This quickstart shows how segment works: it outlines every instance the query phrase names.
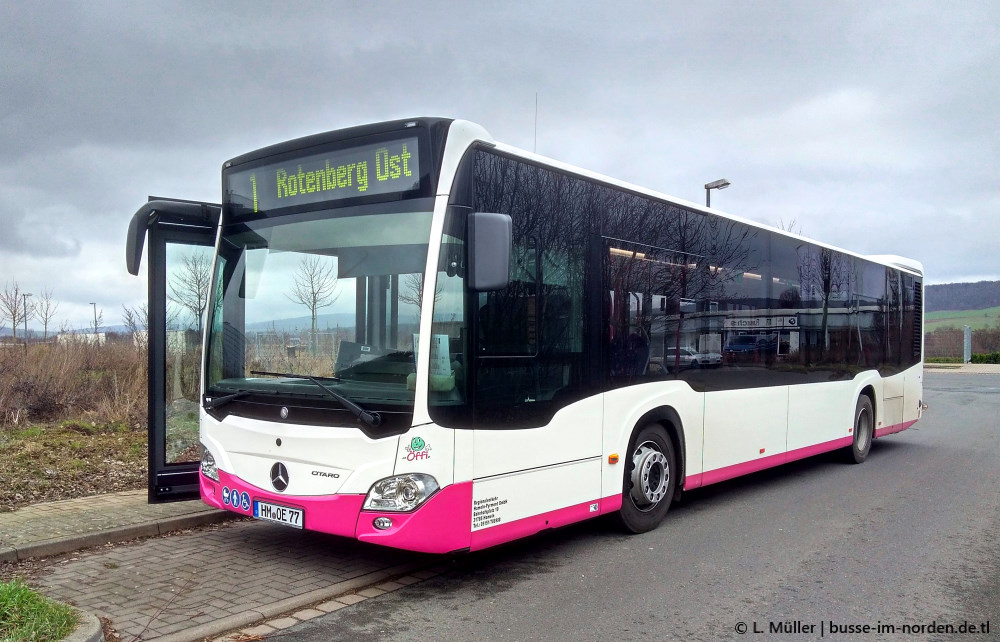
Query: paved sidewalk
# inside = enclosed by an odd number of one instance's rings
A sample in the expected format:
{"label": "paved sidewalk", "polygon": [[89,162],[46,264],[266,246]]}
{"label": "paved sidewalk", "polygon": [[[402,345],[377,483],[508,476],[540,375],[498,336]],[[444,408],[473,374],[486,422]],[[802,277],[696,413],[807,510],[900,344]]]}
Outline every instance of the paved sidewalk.
{"label": "paved sidewalk", "polygon": [[224,521],[233,515],[209,507],[196,500],[154,505],[147,504],[147,491],[139,490],[37,504],[0,514],[0,562],[22,560],[32,557],[46,557],[90,547],[119,542],[140,537],[147,537],[187,528]]}
{"label": "paved sidewalk", "polygon": [[940,373],[969,374],[1000,374],[1000,364],[969,364],[925,364],[924,369],[931,372]]}

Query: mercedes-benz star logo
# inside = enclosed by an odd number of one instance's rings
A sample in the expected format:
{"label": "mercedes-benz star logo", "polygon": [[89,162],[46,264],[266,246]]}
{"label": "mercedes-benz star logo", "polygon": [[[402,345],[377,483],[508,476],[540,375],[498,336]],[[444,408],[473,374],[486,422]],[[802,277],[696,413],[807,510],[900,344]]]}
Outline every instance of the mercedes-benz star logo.
{"label": "mercedes-benz star logo", "polygon": [[282,492],[288,487],[289,477],[287,469],[284,464],[279,462],[274,464],[270,470],[270,477],[272,485],[277,491]]}

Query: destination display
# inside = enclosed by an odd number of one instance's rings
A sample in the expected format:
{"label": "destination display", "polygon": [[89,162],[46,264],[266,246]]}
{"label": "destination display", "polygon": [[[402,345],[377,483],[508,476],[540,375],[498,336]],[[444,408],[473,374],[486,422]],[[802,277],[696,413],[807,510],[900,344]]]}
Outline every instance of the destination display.
{"label": "destination display", "polygon": [[315,154],[232,173],[227,176],[226,203],[241,206],[243,213],[249,212],[258,213],[291,206],[339,200],[362,196],[381,195],[416,190],[420,185],[418,138],[403,139]]}

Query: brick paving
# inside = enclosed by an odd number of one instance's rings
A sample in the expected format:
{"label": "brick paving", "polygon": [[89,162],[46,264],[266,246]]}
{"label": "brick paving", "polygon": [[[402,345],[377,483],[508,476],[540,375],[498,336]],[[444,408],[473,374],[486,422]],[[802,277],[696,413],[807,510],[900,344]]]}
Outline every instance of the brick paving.
{"label": "brick paving", "polygon": [[[231,520],[232,515],[193,501],[148,506],[144,490],[39,504],[0,514],[0,561],[13,561],[72,553],[44,563],[30,583],[49,597],[75,605],[86,612],[109,619],[123,640],[156,640],[160,642],[192,642],[231,631],[275,630],[421,580],[410,572],[428,577],[440,572],[425,570],[441,558],[372,546],[351,540],[250,520]],[[159,535],[215,522],[217,526]]]}
{"label": "brick paving", "polygon": [[[32,583],[45,594],[110,620],[124,640],[193,639],[263,622],[267,618],[291,613],[278,620],[283,626],[290,617],[295,622],[322,613],[305,607],[353,590],[368,598],[376,590],[366,588],[432,562],[436,558],[362,544],[352,540],[291,529],[262,522],[238,521],[214,529],[189,532],[76,554],[47,569]],[[281,629],[273,620],[266,625]]]}

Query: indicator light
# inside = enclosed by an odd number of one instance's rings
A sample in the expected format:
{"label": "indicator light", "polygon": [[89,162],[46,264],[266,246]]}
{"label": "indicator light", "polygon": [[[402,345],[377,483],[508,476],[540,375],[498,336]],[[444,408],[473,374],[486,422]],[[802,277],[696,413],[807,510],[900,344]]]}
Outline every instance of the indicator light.
{"label": "indicator light", "polygon": [[614,453],[609,455],[608,459],[608,463],[614,465],[612,464],[617,464],[619,460],[619,455],[616,453]]}

